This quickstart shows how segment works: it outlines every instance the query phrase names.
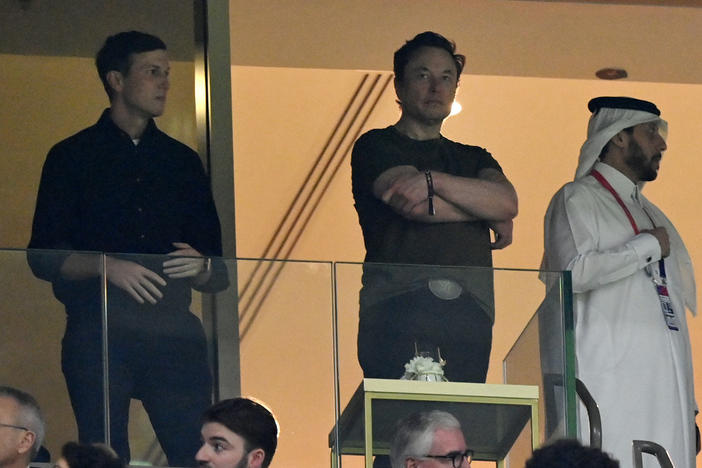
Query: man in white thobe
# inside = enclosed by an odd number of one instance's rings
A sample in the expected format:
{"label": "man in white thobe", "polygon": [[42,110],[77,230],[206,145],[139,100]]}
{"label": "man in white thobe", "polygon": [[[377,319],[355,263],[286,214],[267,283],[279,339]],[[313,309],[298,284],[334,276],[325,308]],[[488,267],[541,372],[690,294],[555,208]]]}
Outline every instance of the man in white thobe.
{"label": "man in white thobe", "polygon": [[[677,468],[695,467],[695,405],[690,344],[685,309],[695,313],[695,284],[690,257],[676,229],[661,211],[640,193],[645,181],[655,181],[666,142],[667,125],[654,103],[623,97],[600,97],[590,101],[588,107],[592,113],[588,128],[588,137],[582,148],[575,180],[565,185],[554,195],[545,217],[545,250],[543,270],[571,270],[574,301],[576,348],[576,374],[586,385],[599,407],[602,419],[602,448],[620,460],[622,467],[633,467],[632,440],[647,440],[663,445]],[[584,411],[579,411],[580,435],[587,442],[588,427]],[[659,466],[651,456],[644,456],[645,465]]]}

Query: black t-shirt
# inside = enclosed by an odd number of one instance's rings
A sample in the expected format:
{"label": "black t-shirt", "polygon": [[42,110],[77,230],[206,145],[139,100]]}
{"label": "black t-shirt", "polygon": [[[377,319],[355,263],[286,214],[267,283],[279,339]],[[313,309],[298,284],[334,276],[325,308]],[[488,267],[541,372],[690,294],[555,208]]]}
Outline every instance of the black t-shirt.
{"label": "black t-shirt", "polygon": [[460,144],[442,137],[432,140],[414,140],[400,133],[393,127],[371,130],[359,138],[354,147],[352,157],[352,182],[355,205],[363,232],[366,249],[366,262],[398,263],[412,263],[435,265],[492,266],[488,225],[483,221],[444,223],[424,223],[407,220],[373,195],[372,186],[377,177],[389,168],[401,165],[411,165],[422,171],[429,169],[463,177],[476,178],[480,171],[487,168],[501,170],[499,165],[486,150],[478,147]]}
{"label": "black t-shirt", "polygon": [[[438,223],[424,223],[409,220],[396,213],[388,206],[374,196],[372,186],[377,177],[389,168],[401,165],[411,165],[422,171],[429,169],[463,177],[476,178],[481,170],[490,168],[502,171],[496,160],[483,148],[457,143],[442,137],[431,140],[414,140],[402,134],[392,126],[387,128],[371,130],[360,137],[355,144],[352,155],[352,182],[355,205],[364,237],[367,263],[409,264],[492,267],[489,227],[485,221]],[[380,289],[394,289],[396,293],[406,290],[431,277],[432,273],[426,269],[402,269],[408,276],[396,269],[393,274],[387,274],[392,267],[377,266],[378,274],[370,274],[373,267],[367,265],[364,271],[364,287],[374,286]],[[450,270],[442,270],[440,276],[459,281],[464,286],[475,281],[464,278],[466,270],[456,269],[455,274]],[[405,281],[399,277],[412,277]]]}

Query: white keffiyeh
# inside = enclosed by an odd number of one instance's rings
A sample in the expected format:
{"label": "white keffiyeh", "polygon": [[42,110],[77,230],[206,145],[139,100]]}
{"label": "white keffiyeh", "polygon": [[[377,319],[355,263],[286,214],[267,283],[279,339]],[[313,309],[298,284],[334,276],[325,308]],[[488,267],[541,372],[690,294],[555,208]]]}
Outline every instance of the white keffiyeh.
{"label": "white keffiyeh", "polygon": [[601,108],[591,116],[588,126],[587,139],[581,148],[578,166],[576,170],[575,179],[588,175],[596,162],[602,149],[616,134],[625,129],[640,124],[655,121],[659,122],[659,130],[665,139],[668,127],[667,122],[655,114],[638,110],[614,108]]}

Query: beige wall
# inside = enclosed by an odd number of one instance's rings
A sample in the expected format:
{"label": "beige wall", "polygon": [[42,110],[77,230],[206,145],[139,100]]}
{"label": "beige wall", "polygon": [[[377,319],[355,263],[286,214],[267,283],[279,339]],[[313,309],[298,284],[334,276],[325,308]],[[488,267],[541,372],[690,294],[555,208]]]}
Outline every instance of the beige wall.
{"label": "beige wall", "polygon": [[[668,84],[476,76],[463,76],[458,98],[465,110],[445,123],[444,133],[447,137],[486,147],[497,159],[516,188],[520,199],[520,213],[515,222],[514,245],[493,255],[496,267],[538,269],[543,249],[543,216],[553,192],[572,178],[589,117],[586,102],[596,95],[631,95],[656,102],[670,125],[669,148],[663,159],[659,180],[646,186],[646,194],[668,214],[685,238],[698,271],[702,273],[702,244],[698,240],[699,217],[697,213],[702,194],[696,187],[702,166],[696,154],[701,146],[699,109],[702,104],[702,86]],[[243,67],[234,66],[232,71],[234,112],[237,249],[239,257],[260,257],[290,202],[316,158],[364,72],[354,71]],[[363,261],[364,249],[351,194],[348,158],[337,174],[289,258],[340,261]],[[324,456],[324,427],[331,428],[329,402],[313,392],[280,393],[267,391],[266,379],[255,378],[260,349],[252,335],[242,338],[243,393],[263,394],[271,406],[286,415],[292,400],[295,407],[315,409],[319,415],[289,433],[290,419],[285,420],[281,438],[282,460],[296,460],[302,465]],[[498,272],[496,334],[488,381],[501,382],[501,361],[541,299],[544,287],[532,276]],[[325,321],[313,325],[306,320],[304,301],[295,295],[267,302],[269,318],[260,321],[258,339],[281,335],[281,342],[317,340],[324,349]],[[358,287],[358,275],[351,274],[345,281],[339,311],[342,329],[342,401],[353,389],[361,376],[354,355],[354,337],[357,312],[353,296]],[[390,86],[364,128],[382,127],[394,122],[399,115]],[[698,395],[702,396],[702,321],[693,318],[690,322],[696,369]],[[328,367],[303,366],[297,373],[312,382],[328,385]],[[299,436],[317,450],[315,458],[289,439],[300,441]],[[286,370],[287,345],[276,351]],[[306,434],[299,434],[311,426],[318,428]]]}

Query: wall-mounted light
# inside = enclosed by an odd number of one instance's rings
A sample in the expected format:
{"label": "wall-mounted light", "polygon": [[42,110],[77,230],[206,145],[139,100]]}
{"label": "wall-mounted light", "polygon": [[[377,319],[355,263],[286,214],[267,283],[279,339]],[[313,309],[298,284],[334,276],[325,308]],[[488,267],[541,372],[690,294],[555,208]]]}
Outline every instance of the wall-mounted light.
{"label": "wall-mounted light", "polygon": [[446,118],[456,115],[461,112],[462,108],[461,104],[458,101],[454,100],[452,104],[450,113],[448,117]]}
{"label": "wall-mounted light", "polygon": [[626,78],[628,77],[628,73],[625,69],[613,68],[602,68],[595,73],[598,78],[605,80],[614,80]]}

